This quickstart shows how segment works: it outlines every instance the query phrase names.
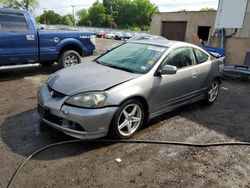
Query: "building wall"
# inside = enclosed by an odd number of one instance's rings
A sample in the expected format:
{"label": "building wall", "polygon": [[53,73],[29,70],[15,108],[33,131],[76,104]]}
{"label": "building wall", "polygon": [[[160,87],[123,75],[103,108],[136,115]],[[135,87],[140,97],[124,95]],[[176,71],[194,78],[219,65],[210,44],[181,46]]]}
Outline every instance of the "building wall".
{"label": "building wall", "polygon": [[185,41],[188,42],[193,42],[193,37],[197,34],[198,26],[211,26],[210,32],[212,32],[214,23],[215,22],[216,12],[205,12],[193,11],[191,12],[179,12],[161,13],[157,13],[153,15],[151,25],[151,34],[160,35],[162,35],[162,22],[167,21],[186,21],[187,23],[186,34]]}
{"label": "building wall", "polygon": [[249,52],[250,50],[250,38],[235,38],[234,37],[226,39],[225,44],[226,55],[227,63],[232,64],[239,65],[243,65],[245,60],[246,52]]}
{"label": "building wall", "polygon": [[[243,65],[245,60],[246,53],[249,52],[250,52],[250,0],[248,0],[248,6],[247,4],[246,14],[244,19],[243,26],[241,29],[238,29],[237,33],[231,37],[225,39],[225,47],[227,62],[230,64]],[[226,29],[226,35],[232,33],[232,30],[230,29]]]}
{"label": "building wall", "polygon": [[[151,33],[157,35],[162,35],[162,22],[167,21],[187,21],[187,27],[185,40],[186,42],[195,43],[194,39],[194,35],[197,35],[198,26],[212,26],[212,28],[210,29],[210,45],[214,47],[220,47],[220,39],[215,37],[211,35],[213,35],[214,28],[213,28],[216,16],[216,12],[172,12],[168,13],[157,13],[153,15],[151,25]],[[244,63],[246,52],[250,52],[250,0],[249,0],[243,25],[243,29],[238,29],[236,34],[230,37],[225,39],[225,49],[226,53],[227,63],[232,64],[243,65]],[[231,35],[234,31],[234,29],[226,29],[226,35]]]}
{"label": "building wall", "polygon": [[245,16],[242,29],[239,29],[236,35],[235,36],[235,37],[244,38],[250,38],[250,0],[248,0],[248,3]]}

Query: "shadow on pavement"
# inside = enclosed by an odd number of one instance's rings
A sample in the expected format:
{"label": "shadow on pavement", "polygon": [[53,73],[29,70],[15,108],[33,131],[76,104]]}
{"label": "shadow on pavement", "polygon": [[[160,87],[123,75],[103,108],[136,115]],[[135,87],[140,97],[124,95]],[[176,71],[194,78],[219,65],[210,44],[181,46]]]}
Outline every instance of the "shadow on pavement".
{"label": "shadow on pavement", "polygon": [[37,64],[33,64],[35,65],[12,66],[4,67],[0,67],[0,82],[6,81],[19,79],[24,77],[37,75],[39,74],[48,75],[53,73],[59,69],[57,67],[55,63],[53,66],[45,67],[41,66]]}
{"label": "shadow on pavement", "polygon": [[250,83],[243,82],[235,80],[236,81],[224,81],[223,83],[218,97],[214,104],[210,106],[205,106],[198,103],[191,105],[186,106],[180,109],[181,116],[209,129],[217,132],[233,139],[237,141],[243,141],[250,142]]}
{"label": "shadow on pavement", "polygon": [[[16,115],[6,119],[0,126],[1,139],[13,152],[27,157],[36,150],[41,148],[49,144],[65,141],[72,140],[74,139],[48,126],[41,122],[40,118],[36,111],[36,109],[32,109]],[[79,142],[81,143],[67,144],[61,146],[53,147],[53,152],[50,152],[49,149],[44,152],[40,155],[34,158],[40,160],[50,160],[63,158],[71,156],[79,155],[90,150],[109,145],[111,144],[106,143],[89,143]]]}

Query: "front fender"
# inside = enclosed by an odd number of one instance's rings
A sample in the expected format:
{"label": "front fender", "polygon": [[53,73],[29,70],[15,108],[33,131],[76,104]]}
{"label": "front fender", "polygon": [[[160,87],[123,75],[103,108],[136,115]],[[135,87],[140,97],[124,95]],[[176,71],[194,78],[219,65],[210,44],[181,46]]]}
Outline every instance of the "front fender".
{"label": "front fender", "polygon": [[112,106],[113,105],[118,106],[124,102],[125,101],[131,98],[138,97],[144,98],[148,103],[151,95],[152,89],[154,86],[153,79],[148,75],[144,75],[146,76],[141,76],[137,78],[131,80],[114,87],[106,91],[107,93],[107,97],[106,104],[104,105],[110,106],[108,105]]}

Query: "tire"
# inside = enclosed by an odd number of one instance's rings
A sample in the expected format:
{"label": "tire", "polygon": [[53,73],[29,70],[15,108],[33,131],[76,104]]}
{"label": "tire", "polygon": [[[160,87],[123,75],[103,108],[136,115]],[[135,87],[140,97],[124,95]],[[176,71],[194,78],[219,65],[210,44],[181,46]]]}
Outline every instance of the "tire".
{"label": "tire", "polygon": [[47,67],[53,65],[55,61],[47,61],[45,62],[39,62],[39,64],[45,67]]}
{"label": "tire", "polygon": [[206,105],[210,105],[214,103],[214,102],[217,98],[219,91],[220,84],[219,80],[216,79],[212,81],[209,86],[206,93],[205,97],[204,102]]}
{"label": "tire", "polygon": [[127,139],[131,137],[139,131],[145,119],[145,111],[143,106],[141,102],[135,99],[131,99],[123,103],[117,111],[111,123],[109,131],[109,135],[116,139]]}
{"label": "tire", "polygon": [[73,50],[68,50],[63,52],[62,52],[59,57],[58,64],[59,68],[63,68],[71,66],[77,64],[81,63],[81,58],[78,52],[77,52]]}

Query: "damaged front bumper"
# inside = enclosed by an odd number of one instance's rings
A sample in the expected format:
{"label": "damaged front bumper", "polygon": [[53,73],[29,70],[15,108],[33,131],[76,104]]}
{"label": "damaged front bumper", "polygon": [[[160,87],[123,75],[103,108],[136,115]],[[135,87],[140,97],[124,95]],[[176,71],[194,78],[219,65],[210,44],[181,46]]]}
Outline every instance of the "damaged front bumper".
{"label": "damaged front bumper", "polygon": [[50,93],[51,93],[50,89],[45,83],[39,91],[38,96],[38,112],[44,122],[50,126],[55,128],[70,136],[81,139],[90,139],[99,138],[107,135],[109,126],[116,111],[118,107],[108,107],[96,109],[88,109],[76,107],[68,106],[63,103],[68,99],[69,96],[52,97]]}

